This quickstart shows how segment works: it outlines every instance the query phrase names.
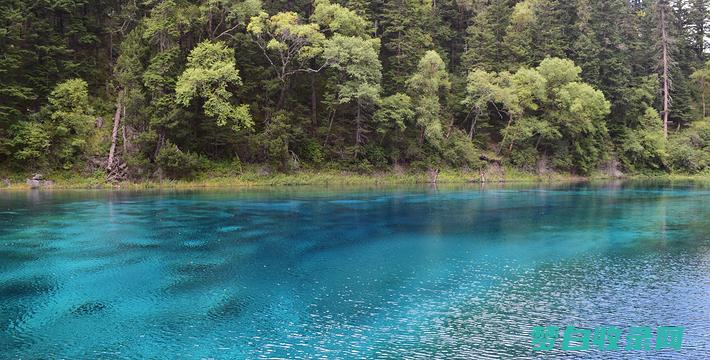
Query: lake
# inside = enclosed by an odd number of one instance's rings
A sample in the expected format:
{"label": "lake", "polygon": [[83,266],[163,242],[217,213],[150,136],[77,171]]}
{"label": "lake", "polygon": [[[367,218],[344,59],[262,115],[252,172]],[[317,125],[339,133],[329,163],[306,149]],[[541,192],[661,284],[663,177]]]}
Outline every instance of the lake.
{"label": "lake", "polygon": [[[251,358],[526,358],[548,355],[576,358],[704,358],[710,351],[710,188],[692,183],[663,184],[618,182],[614,183],[549,186],[531,185],[388,189],[315,189],[307,188],[166,192],[74,191],[0,193],[0,359],[68,358],[72,359],[205,358],[228,359]],[[569,326],[591,329],[604,325],[618,327],[626,332],[632,326],[684,326],[682,350],[600,352],[592,345],[589,351],[562,352],[562,329],[554,350],[534,353],[531,344],[533,326]]]}

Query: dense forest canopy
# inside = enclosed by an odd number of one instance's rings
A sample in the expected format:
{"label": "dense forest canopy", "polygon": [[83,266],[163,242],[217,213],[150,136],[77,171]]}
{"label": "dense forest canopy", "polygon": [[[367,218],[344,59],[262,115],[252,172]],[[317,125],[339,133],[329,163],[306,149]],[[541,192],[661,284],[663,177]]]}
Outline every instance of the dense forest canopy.
{"label": "dense forest canopy", "polygon": [[367,172],[397,165],[423,169],[449,166],[477,171],[492,160],[532,172],[556,171],[586,174],[608,167],[627,172],[700,172],[710,168],[710,132],[706,104],[710,68],[707,31],[710,0],[313,0],[37,0],[1,0],[0,5],[0,164],[14,171],[62,169],[105,173],[111,180],[190,176],[213,163],[260,163],[276,171],[329,167]]}

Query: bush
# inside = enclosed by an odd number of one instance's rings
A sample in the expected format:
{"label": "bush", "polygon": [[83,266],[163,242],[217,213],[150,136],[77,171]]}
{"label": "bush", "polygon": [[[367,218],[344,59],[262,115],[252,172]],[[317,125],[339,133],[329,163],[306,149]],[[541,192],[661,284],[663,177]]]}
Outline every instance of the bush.
{"label": "bush", "polygon": [[129,177],[135,179],[142,179],[146,178],[153,172],[154,168],[149,159],[141,153],[137,153],[133,154],[130,153],[123,156],[123,159],[126,163],[128,167]]}
{"label": "bush", "polygon": [[192,178],[203,166],[203,161],[198,155],[188,152],[183,152],[174,144],[167,142],[160,150],[156,158],[156,163],[168,178],[173,179]]}
{"label": "bush", "polygon": [[664,168],[666,153],[666,142],[662,129],[662,122],[660,117],[656,111],[649,107],[639,122],[639,126],[634,129],[627,129],[621,137],[620,155],[622,162],[627,170],[633,170],[637,168],[651,169],[656,170]]}
{"label": "bush", "polygon": [[384,149],[380,146],[375,145],[371,144],[367,144],[364,148],[364,155],[366,160],[370,165],[376,169],[384,169],[388,166],[388,161],[387,156]]}
{"label": "bush", "polygon": [[449,139],[446,143],[443,150],[443,157],[451,166],[460,168],[479,169],[483,168],[485,164],[480,158],[480,151],[468,137],[461,130],[454,130]]}
{"label": "bush", "polygon": [[[526,148],[514,148],[510,155],[510,163],[515,166],[515,167],[525,171],[535,171],[537,167],[538,151],[531,147]],[[554,164],[557,166],[560,164]],[[566,163],[564,166],[568,166]]]}
{"label": "bush", "polygon": [[301,153],[302,159],[312,164],[317,165],[322,163],[324,159],[324,153],[321,144],[314,140],[310,139],[304,143]]}
{"label": "bush", "polygon": [[563,170],[563,171],[572,169],[574,166],[574,162],[572,156],[569,152],[568,147],[557,147],[553,153],[552,152],[551,159],[552,167],[557,170]]}
{"label": "bush", "polygon": [[354,164],[353,169],[355,171],[360,174],[370,174],[374,172],[375,168],[367,159],[361,161]]}
{"label": "bush", "polygon": [[669,140],[668,155],[668,165],[673,171],[689,173],[690,174],[701,172],[710,168],[710,123],[706,121],[698,121],[693,126],[679,134],[674,136]]}
{"label": "bush", "polygon": [[710,156],[705,150],[696,148],[687,137],[676,137],[671,140],[668,152],[668,164],[671,169],[676,172],[680,172],[692,174],[700,172],[706,169],[710,164]]}
{"label": "bush", "polygon": [[38,165],[43,165],[46,161],[47,153],[51,143],[51,139],[50,135],[40,123],[34,122],[20,122],[12,127],[12,132],[14,136],[9,143],[15,148],[14,157],[20,161],[24,161],[33,162]]}

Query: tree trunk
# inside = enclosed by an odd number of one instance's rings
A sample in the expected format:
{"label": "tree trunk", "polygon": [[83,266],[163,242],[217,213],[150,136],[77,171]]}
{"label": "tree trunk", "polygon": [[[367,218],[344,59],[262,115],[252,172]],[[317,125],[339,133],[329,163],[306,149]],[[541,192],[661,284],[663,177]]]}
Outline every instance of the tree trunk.
{"label": "tree trunk", "polygon": [[283,107],[285,103],[287,90],[289,85],[289,83],[286,79],[282,84],[277,104],[276,105],[276,109],[280,111]]}
{"label": "tree trunk", "polygon": [[[122,144],[123,152],[124,156],[126,154],[128,150],[127,148],[128,144],[125,126],[125,122],[122,126],[122,135],[123,142]],[[125,108],[124,110],[124,115],[125,113]]]}
{"label": "tree trunk", "polygon": [[455,123],[455,118],[452,116],[448,126],[447,131],[445,138],[447,140],[449,139],[453,130]]}
{"label": "tree trunk", "polygon": [[473,118],[471,122],[471,125],[469,131],[469,139],[472,140],[475,133],[475,126],[477,122],[477,119],[479,115],[479,111],[475,109],[475,113]]}
{"label": "tree trunk", "polygon": [[283,78],[283,76],[279,76],[279,79],[281,79],[281,86],[279,91],[279,95],[276,103],[275,109],[267,109],[265,116],[265,125],[269,125],[273,115],[274,110],[278,111],[282,109],[284,105],[288,86],[289,84],[288,79]]}
{"label": "tree trunk", "polygon": [[336,112],[337,108],[333,108],[329,117],[329,123],[327,132],[325,138],[323,147],[326,147],[328,142],[332,127]]}
{"label": "tree trunk", "polygon": [[356,124],[355,141],[355,145],[358,146],[360,145],[362,141],[361,136],[361,101],[362,100],[358,99],[357,104]]}
{"label": "tree trunk", "polygon": [[669,92],[670,90],[668,44],[669,41],[667,32],[666,15],[666,5],[665,1],[660,5],[661,31],[661,36],[663,79],[663,117],[664,137],[668,138],[668,123],[670,103],[670,96]]}
{"label": "tree trunk", "polygon": [[158,140],[156,146],[155,152],[153,157],[154,161],[157,157],[162,147],[165,143],[165,131],[163,128],[159,128],[158,131]]}
{"label": "tree trunk", "polygon": [[[511,115],[509,115],[509,120],[507,124],[506,129],[509,129],[512,124],[513,120],[513,116]],[[501,146],[504,144],[507,136],[507,132],[506,132],[501,141]],[[508,151],[511,152],[513,147],[513,143],[511,141]],[[497,155],[500,151],[500,148],[497,153]]]}
{"label": "tree trunk", "polygon": [[311,74],[311,111],[312,125],[314,132],[318,125],[317,109],[317,105],[316,82],[316,74]]}
{"label": "tree trunk", "polygon": [[702,107],[703,119],[705,119],[706,115],[706,111],[705,92],[705,78],[703,75],[701,78],[701,97]]}
{"label": "tree trunk", "polygon": [[114,118],[112,136],[111,141],[111,145],[108,158],[107,165],[107,169],[110,170],[112,169],[114,161],[115,153],[117,139],[119,126],[122,113],[122,106],[120,102],[117,105],[117,107]]}

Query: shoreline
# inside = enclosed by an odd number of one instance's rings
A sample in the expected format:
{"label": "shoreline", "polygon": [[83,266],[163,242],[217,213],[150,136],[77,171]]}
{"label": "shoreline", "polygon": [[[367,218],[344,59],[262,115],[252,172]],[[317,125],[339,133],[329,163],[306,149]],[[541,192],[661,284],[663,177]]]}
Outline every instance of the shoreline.
{"label": "shoreline", "polygon": [[47,176],[54,183],[33,188],[25,182],[17,179],[21,176],[14,176],[15,181],[0,187],[0,191],[55,190],[108,190],[193,189],[248,188],[304,186],[373,186],[377,187],[388,186],[437,185],[492,184],[534,183],[540,184],[569,183],[578,183],[594,181],[625,181],[629,180],[690,181],[710,182],[710,174],[686,175],[682,174],[630,175],[622,177],[612,177],[601,174],[593,174],[589,176],[555,173],[540,175],[513,170],[508,170],[501,176],[487,176],[485,181],[481,181],[480,173],[451,169],[445,169],[440,172],[436,183],[430,181],[427,173],[423,171],[388,171],[365,174],[333,170],[307,170],[290,173],[278,173],[264,174],[254,171],[249,171],[239,174],[226,174],[204,173],[191,180],[155,180],[122,182],[113,184],[95,176],[89,177],[68,173],[55,174],[59,177]]}

